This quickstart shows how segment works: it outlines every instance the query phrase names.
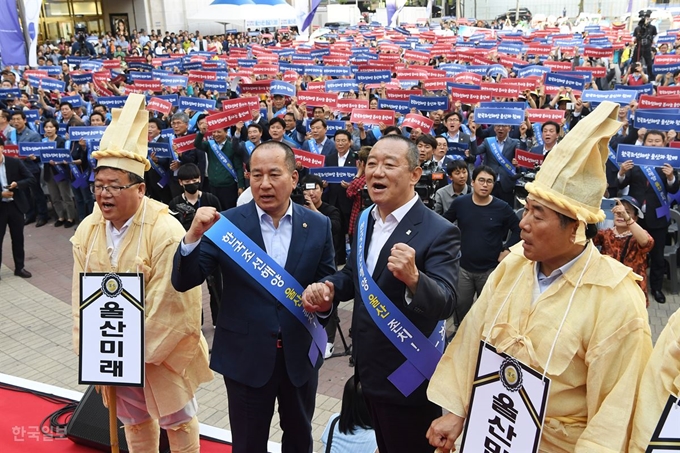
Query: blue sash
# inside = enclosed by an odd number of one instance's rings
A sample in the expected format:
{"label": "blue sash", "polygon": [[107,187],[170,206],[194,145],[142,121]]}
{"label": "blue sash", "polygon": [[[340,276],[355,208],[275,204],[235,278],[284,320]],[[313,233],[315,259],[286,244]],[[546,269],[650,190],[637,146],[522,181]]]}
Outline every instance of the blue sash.
{"label": "blue sash", "polygon": [[376,140],[379,140],[382,136],[382,131],[381,131],[379,126],[375,125],[376,126],[373,126],[371,130]]}
{"label": "blue sash", "polygon": [[491,137],[486,139],[492,154],[496,160],[507,173],[511,176],[515,176],[516,171],[513,165],[506,158],[503,154],[501,149],[495,137]]}
{"label": "blue sash", "polygon": [[470,136],[472,136],[472,135],[471,131],[467,125],[463,124],[461,124],[460,129],[466,134]]}
{"label": "blue sash", "polygon": [[274,115],[274,117],[285,116],[285,115],[287,112],[287,107],[285,107],[281,109],[272,115]]}
{"label": "blue sash", "polygon": [[210,240],[266,290],[292,314],[306,329],[313,339],[308,356],[314,367],[319,356],[324,354],[327,341],[327,336],[323,326],[319,323],[316,315],[305,311],[302,307],[301,298],[304,288],[289,273],[228,219],[221,215],[219,220],[205,234]]}
{"label": "blue sash", "polygon": [[296,145],[297,148],[301,147],[301,145],[296,138],[297,134],[296,135],[295,131],[287,131],[285,134],[286,139],[287,139]]}
{"label": "blue sash", "polygon": [[86,140],[86,148],[87,158],[90,164],[91,171],[90,172],[89,179],[88,177],[89,182],[93,182],[95,173],[94,170],[96,168],[97,164],[97,160],[92,157],[92,148],[90,140]]}
{"label": "blue sash", "polygon": [[669,222],[670,220],[670,208],[667,199],[664,186],[659,177],[654,167],[648,166],[639,166],[645,175],[650,185],[654,191],[661,204],[660,208],[657,208],[655,213],[658,219],[664,215]]}
{"label": "blue sash", "polygon": [[167,184],[169,180],[169,173],[164,170],[166,169],[164,169],[153,162],[153,159],[148,159],[150,164],[152,168],[161,178],[157,183],[157,184],[160,188],[164,188]]}
{"label": "blue sash", "polygon": [[534,123],[532,126],[533,131],[536,138],[536,140],[539,146],[544,146],[544,141],[542,135],[541,127],[542,125],[538,123]]}
{"label": "blue sash", "polygon": [[309,139],[308,141],[308,145],[310,152],[311,152],[318,155],[321,154],[322,150],[323,149],[320,149],[318,145],[314,139]]}
{"label": "blue sash", "polygon": [[[65,171],[61,164],[54,165],[56,166],[51,167],[56,173],[53,174],[53,177],[56,182],[61,182],[68,178],[68,176]],[[70,140],[65,140],[65,149],[70,149]],[[42,142],[50,142],[50,140],[46,138],[42,138]]]}
{"label": "blue sash", "polygon": [[608,148],[608,159],[614,166],[618,171],[620,168],[620,167],[616,160],[616,154],[609,145]]}
{"label": "blue sash", "polygon": [[248,141],[245,142],[245,146],[250,156],[255,148],[255,144],[248,140]]}
{"label": "blue sash", "polygon": [[407,360],[397,369],[388,378],[404,396],[408,396],[426,380],[430,379],[443,353],[445,344],[445,325],[443,321],[439,322],[428,339],[388,298],[369,274],[364,256],[368,219],[373,206],[362,212],[359,220],[356,257],[360,288],[361,298],[374,323]]}
{"label": "blue sash", "polygon": [[212,151],[215,156],[216,156],[218,160],[231,175],[238,184],[238,179],[237,174],[230,159],[223,153],[215,141],[211,139],[208,140]]}

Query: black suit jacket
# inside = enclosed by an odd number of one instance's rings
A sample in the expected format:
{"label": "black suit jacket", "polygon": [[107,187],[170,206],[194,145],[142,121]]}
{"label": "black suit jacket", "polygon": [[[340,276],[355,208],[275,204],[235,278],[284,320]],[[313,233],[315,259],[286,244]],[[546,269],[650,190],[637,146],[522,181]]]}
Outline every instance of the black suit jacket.
{"label": "black suit jacket", "polygon": [[[491,151],[487,140],[485,139],[480,146],[471,146],[471,154],[484,156],[484,163],[492,168],[499,176],[499,181],[501,188],[504,192],[509,192],[513,191],[517,180],[521,176],[521,172],[517,171],[514,177],[510,176],[501,164],[496,159]],[[504,143],[502,153],[510,163],[515,156],[515,150],[518,149],[526,150],[526,143],[519,140],[508,137]]]}
{"label": "black suit jacket", "polygon": [[[415,326],[426,336],[431,335],[439,320],[447,319],[452,314],[457,298],[456,290],[458,277],[460,253],[460,230],[428,208],[419,199],[398,225],[381,250],[372,276],[384,293]],[[351,256],[343,270],[328,278],[335,285],[335,302],[354,299],[352,328],[353,348],[356,370],[366,395],[396,404],[421,405],[427,403],[426,390],[429,381],[423,382],[409,397],[405,396],[386,378],[407,360],[373,322],[361,297],[355,256]],[[404,243],[416,250],[415,262],[420,273],[417,289],[410,304],[405,303],[406,285],[395,277],[386,267],[392,246],[397,243]],[[375,222],[369,213],[365,252],[367,255]],[[352,250],[357,250],[356,234]]]}
{"label": "black suit jacket", "polygon": [[[343,217],[345,225],[349,220],[353,203],[352,199],[347,197],[346,189],[339,184],[333,183],[334,184],[329,184],[322,197],[323,201],[339,209]],[[339,157],[336,150],[326,157],[325,162],[325,167],[337,167],[339,162]],[[349,151],[343,167],[356,167],[356,153]]]}
{"label": "black suit jacket", "polygon": [[[15,182],[19,185],[17,187],[13,192],[13,201],[21,212],[24,213],[28,212],[30,208],[30,204],[26,192],[29,186],[35,182],[35,178],[26,167],[20,159],[6,156],[2,156],[5,162],[5,166],[8,186]],[[0,190],[7,190],[0,187]]]}
{"label": "black suit jacket", "polygon": [[[210,363],[211,368],[223,375],[242,384],[258,388],[266,384],[274,372],[277,350],[277,336],[281,335],[288,375],[294,386],[302,386],[323,363],[323,353],[313,366],[308,356],[312,339],[303,325],[275,298],[207,238],[203,238],[199,246],[186,256],[182,256],[179,247],[176,253],[172,273],[172,285],[179,291],[185,291],[199,285],[219,266],[221,270],[225,288],[218,317]],[[313,283],[333,273],[335,269],[330,219],[293,203],[293,226],[291,242],[285,268],[304,288]],[[264,251],[265,250],[255,201],[245,205],[221,212]]]}
{"label": "black suit jacket", "polygon": [[[642,169],[638,166],[634,166],[624,177],[623,182],[619,183],[619,188],[622,189],[629,185],[629,195],[636,199],[642,205],[646,205],[645,211],[644,222],[648,229],[663,228],[668,228],[669,222],[664,215],[660,219],[656,214],[656,210],[661,204],[653,189],[650,185]],[[677,192],[680,186],[677,172],[674,172],[675,180],[673,185],[669,185],[666,177],[659,166],[658,166],[655,170],[667,193],[673,194]]]}

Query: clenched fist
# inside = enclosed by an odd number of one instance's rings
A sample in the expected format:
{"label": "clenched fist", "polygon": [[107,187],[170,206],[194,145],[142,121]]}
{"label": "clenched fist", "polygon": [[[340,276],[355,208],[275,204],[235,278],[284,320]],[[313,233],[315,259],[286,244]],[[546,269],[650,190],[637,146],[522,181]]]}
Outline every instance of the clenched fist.
{"label": "clenched fist", "polygon": [[184,239],[184,243],[188,245],[200,240],[204,233],[214,225],[220,219],[220,213],[213,207],[209,207],[200,207],[196,212],[191,225]]}

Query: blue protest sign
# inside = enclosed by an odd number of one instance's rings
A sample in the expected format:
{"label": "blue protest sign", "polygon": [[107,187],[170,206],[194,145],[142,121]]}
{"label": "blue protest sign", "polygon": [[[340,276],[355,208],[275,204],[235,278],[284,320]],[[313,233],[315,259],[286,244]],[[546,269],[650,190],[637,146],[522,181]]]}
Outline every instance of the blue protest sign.
{"label": "blue protest sign", "polygon": [[378,99],[378,109],[392,110],[392,111],[403,114],[408,114],[410,111],[410,101],[404,101],[384,99]]}
{"label": "blue protest sign", "polygon": [[353,66],[323,66],[323,75],[326,76],[339,77],[346,76],[350,76],[354,73],[352,70]]}
{"label": "blue protest sign", "polygon": [[[66,86],[65,82],[60,80],[54,79],[48,77],[48,78],[39,79],[39,87],[47,91],[51,91],[56,90],[61,92],[65,91],[65,86]],[[29,81],[33,78],[29,77]]]}
{"label": "blue protest sign", "polygon": [[109,97],[101,97],[97,100],[99,104],[106,106],[109,110],[113,108],[122,108],[124,105],[127,98],[126,96],[111,96]]}
{"label": "blue protest sign", "polygon": [[170,139],[174,138],[174,131],[172,128],[168,128],[161,131],[160,137],[170,140]]}
{"label": "blue protest sign", "polygon": [[615,90],[626,90],[635,91],[638,95],[643,94],[654,95],[654,89],[653,84],[649,83],[642,85],[632,85],[634,86],[629,85],[615,84]]}
{"label": "blue protest sign", "polygon": [[353,79],[339,79],[337,80],[329,80],[325,82],[325,88],[326,92],[354,92],[358,91],[358,83]]}
{"label": "blue protest sign", "polygon": [[41,70],[47,72],[49,76],[53,77],[57,77],[62,74],[62,71],[61,66],[40,66],[36,69]]}
{"label": "blue protest sign", "polygon": [[[254,67],[256,63],[257,65],[257,60],[253,59],[238,59],[237,62],[238,66],[244,68],[249,68]],[[185,64],[185,68],[186,70],[186,66]]]}
{"label": "blue protest sign", "polygon": [[212,110],[215,109],[216,101],[211,99],[205,99],[190,97],[181,96],[179,99],[179,109],[184,110],[188,109],[194,111]]}
{"label": "blue protest sign", "polygon": [[604,91],[589,89],[583,91],[581,99],[582,98],[583,102],[590,102],[599,103],[605,101],[610,101],[618,103],[622,105],[627,105],[638,97],[638,92],[634,90],[612,90]]}
{"label": "blue protest sign", "polygon": [[140,80],[153,80],[154,78],[154,73],[150,72],[130,71],[129,74],[128,74],[133,81]]}
{"label": "blue protest sign", "polygon": [[93,76],[91,72],[85,72],[87,73],[77,74],[71,74],[70,78],[71,78],[72,83],[76,84],[77,85],[86,85],[93,82]]}
{"label": "blue protest sign", "polygon": [[471,65],[466,68],[467,72],[469,72],[482,75],[482,76],[486,76],[488,72],[491,67],[490,65]]}
{"label": "blue protest sign", "polygon": [[658,75],[658,74],[675,73],[676,71],[680,71],[680,62],[676,63],[660,65],[662,64],[655,64],[653,65],[654,73]]}
{"label": "blue protest sign", "polygon": [[333,137],[338,130],[344,130],[346,127],[345,121],[335,120],[328,120],[330,121],[326,121],[327,127],[326,135],[329,137]]}
{"label": "blue protest sign", "polygon": [[356,83],[371,84],[384,82],[388,84],[391,80],[391,73],[388,69],[384,71],[360,71],[355,74]]}
{"label": "blue protest sign", "polygon": [[523,122],[525,115],[523,109],[488,108],[477,108],[475,111],[475,122],[479,124],[510,125],[518,125]]}
{"label": "blue protest sign", "polygon": [[630,160],[636,165],[657,167],[667,163],[676,168],[680,168],[680,149],[675,148],[655,147],[650,147],[634,145],[619,144],[617,150],[617,162],[620,163]]}
{"label": "blue protest sign", "polygon": [[545,82],[544,82],[546,86],[552,86],[570,88],[574,90],[582,91],[584,87],[585,82],[583,78],[581,77],[572,76],[559,73],[548,73],[545,77]]}
{"label": "blue protest sign", "polygon": [[103,63],[99,61],[86,61],[88,62],[84,62],[80,63],[80,69],[88,71],[96,71],[100,70],[103,66]]}
{"label": "blue protest sign", "polygon": [[305,75],[309,75],[315,77],[319,77],[323,76],[323,74],[324,66],[314,65],[306,65],[308,66],[304,66],[304,73]]}
{"label": "blue protest sign", "polygon": [[66,162],[73,162],[70,154],[70,150],[65,149],[61,148],[53,148],[51,149],[42,150],[40,155],[40,159],[43,164],[49,164],[50,161],[53,161],[57,163]]}
{"label": "blue protest sign", "polygon": [[309,174],[315,174],[328,183],[339,183],[343,181],[349,182],[353,180],[357,172],[357,167],[320,167],[318,168],[309,168]]}
{"label": "blue protest sign", "polygon": [[147,102],[151,97],[155,97],[167,101],[171,102],[174,107],[178,107],[178,98],[179,98],[177,94],[169,94],[165,95],[147,96]]}
{"label": "blue protest sign", "polygon": [[201,70],[202,68],[202,62],[198,61],[197,62],[193,62],[183,63],[183,67],[184,71],[195,70]]}
{"label": "blue protest sign", "polygon": [[127,65],[129,69],[135,69],[142,70],[151,71],[154,69],[152,65],[146,63],[136,62],[131,62]]}
{"label": "blue protest sign", "polygon": [[42,151],[47,151],[52,150],[56,148],[56,142],[35,142],[25,143],[18,143],[18,150],[19,156],[28,157],[32,155],[37,156],[41,156]]}
{"label": "blue protest sign", "polygon": [[478,107],[485,108],[511,109],[525,110],[526,106],[526,102],[480,102]]}
{"label": "blue protest sign", "polygon": [[105,130],[106,130],[106,126],[72,126],[69,130],[69,138],[74,141],[80,140],[80,139],[97,141],[101,140]]}
{"label": "blue protest sign", "polygon": [[152,79],[159,79],[164,76],[171,76],[175,74],[171,71],[168,71],[160,69],[155,69],[151,71]]}
{"label": "blue protest sign", "polygon": [[279,95],[289,97],[294,97],[296,94],[296,88],[293,84],[286,82],[278,80],[272,80],[270,87],[270,93],[273,95]]}
{"label": "blue protest sign", "polygon": [[640,128],[653,129],[665,131],[673,130],[676,131],[680,130],[680,109],[639,109],[635,112],[634,123],[635,128]]}
{"label": "blue protest sign", "polygon": [[[148,147],[149,152],[149,156],[155,152],[155,157],[160,158],[167,158],[171,159],[174,158],[170,143],[149,142]],[[172,134],[172,129],[169,129],[170,133]]]}
{"label": "blue protest sign", "polygon": [[61,102],[66,102],[70,103],[73,108],[82,107],[85,105],[84,101],[80,95],[75,95],[73,96],[62,96],[61,98]]}
{"label": "blue protest sign", "polygon": [[183,67],[183,63],[181,59],[169,59],[171,60],[166,60],[161,63],[161,67],[164,68],[174,68],[176,67],[181,68]]}
{"label": "blue protest sign", "polygon": [[11,96],[15,98],[19,98],[21,95],[21,90],[17,88],[2,88],[4,89],[0,89],[0,96],[3,98],[7,98],[5,97]]}
{"label": "blue protest sign", "polygon": [[409,101],[409,108],[414,108],[418,110],[425,111],[448,110],[448,98],[445,96],[436,97],[422,96],[417,96],[411,95]]}
{"label": "blue protest sign", "polygon": [[228,85],[226,81],[218,80],[213,81],[207,80],[203,82],[203,86],[205,90],[215,91],[219,93],[224,93],[228,92]]}
{"label": "blue protest sign", "polygon": [[545,66],[531,65],[532,66],[527,66],[518,70],[517,73],[517,77],[522,78],[530,76],[542,76],[543,74],[551,72],[550,68]]}
{"label": "blue protest sign", "polygon": [[311,51],[310,54],[313,58],[317,59],[327,55],[330,55],[330,49],[326,48],[327,49],[316,49]]}
{"label": "blue protest sign", "polygon": [[188,83],[188,77],[184,76],[176,75],[169,76],[164,76],[158,77],[163,87],[182,87],[186,88]]}
{"label": "blue protest sign", "polygon": [[32,110],[24,110],[24,114],[26,115],[27,122],[31,123],[35,123],[35,122],[40,120],[40,114],[38,110]]}

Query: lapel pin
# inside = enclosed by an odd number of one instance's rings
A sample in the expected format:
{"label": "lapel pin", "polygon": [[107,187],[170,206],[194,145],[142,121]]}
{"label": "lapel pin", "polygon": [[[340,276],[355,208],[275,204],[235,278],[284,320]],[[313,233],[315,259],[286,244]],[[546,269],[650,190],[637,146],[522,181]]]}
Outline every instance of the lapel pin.
{"label": "lapel pin", "polygon": [[303,223],[302,226],[303,228],[307,228],[307,223]]}
{"label": "lapel pin", "polygon": [[406,235],[410,235],[411,234],[411,230],[407,230],[406,233]]}

